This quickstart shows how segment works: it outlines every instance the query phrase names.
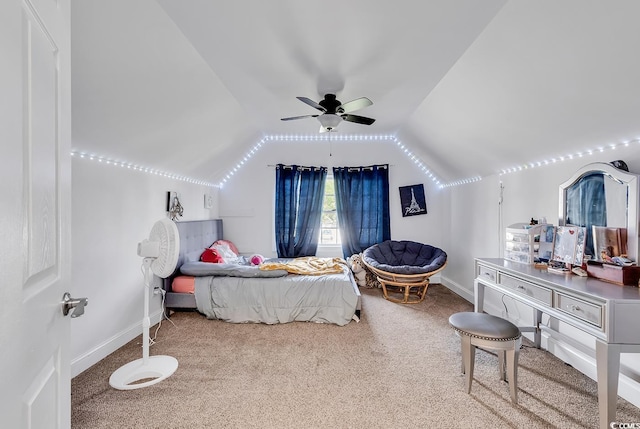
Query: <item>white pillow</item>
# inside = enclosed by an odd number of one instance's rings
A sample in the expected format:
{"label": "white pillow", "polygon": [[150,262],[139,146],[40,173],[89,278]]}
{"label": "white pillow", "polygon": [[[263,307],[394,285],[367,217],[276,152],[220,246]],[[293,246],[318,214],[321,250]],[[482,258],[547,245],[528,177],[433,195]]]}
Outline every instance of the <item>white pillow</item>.
{"label": "white pillow", "polygon": [[217,250],[221,257],[222,256],[225,260],[230,259],[237,258],[238,255],[232,250],[228,244],[224,243],[214,243],[210,248]]}

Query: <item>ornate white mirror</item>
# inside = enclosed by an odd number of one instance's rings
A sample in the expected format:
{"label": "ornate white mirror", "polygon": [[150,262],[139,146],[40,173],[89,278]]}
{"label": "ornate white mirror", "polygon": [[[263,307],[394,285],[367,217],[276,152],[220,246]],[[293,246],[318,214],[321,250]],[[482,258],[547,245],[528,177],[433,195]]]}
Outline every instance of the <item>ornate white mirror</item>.
{"label": "ornate white mirror", "polygon": [[595,259],[600,258],[593,249],[592,225],[627,229],[627,257],[637,263],[639,251],[638,246],[639,216],[639,189],[638,180],[640,176],[617,168],[607,163],[592,163],[581,168],[569,179],[559,186],[559,225],[573,225],[586,227],[587,238],[585,249],[585,255],[589,255]]}

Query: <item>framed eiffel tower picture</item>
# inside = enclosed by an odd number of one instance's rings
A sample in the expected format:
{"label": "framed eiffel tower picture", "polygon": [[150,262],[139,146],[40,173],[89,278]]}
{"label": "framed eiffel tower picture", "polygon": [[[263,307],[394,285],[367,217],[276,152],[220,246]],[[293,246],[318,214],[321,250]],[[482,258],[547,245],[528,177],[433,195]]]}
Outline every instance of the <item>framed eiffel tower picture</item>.
{"label": "framed eiffel tower picture", "polygon": [[403,217],[427,214],[427,208],[423,184],[399,187],[400,198]]}

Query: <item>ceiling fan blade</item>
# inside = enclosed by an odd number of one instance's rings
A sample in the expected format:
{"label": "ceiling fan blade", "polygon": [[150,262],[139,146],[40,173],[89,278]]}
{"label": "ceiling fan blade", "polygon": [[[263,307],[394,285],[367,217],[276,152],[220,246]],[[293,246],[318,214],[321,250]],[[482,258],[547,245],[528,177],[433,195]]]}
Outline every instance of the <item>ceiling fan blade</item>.
{"label": "ceiling fan blade", "polygon": [[352,122],[360,124],[370,125],[374,123],[375,119],[355,115],[345,114],[346,115],[341,115],[342,119],[346,121]]}
{"label": "ceiling fan blade", "polygon": [[372,105],[373,103],[371,100],[365,97],[362,97],[342,104],[338,109],[341,113],[348,113],[356,111]]}
{"label": "ceiling fan blade", "polygon": [[327,111],[326,110],[325,108],[316,102],[306,97],[296,97],[296,98],[305,103],[323,112]]}
{"label": "ceiling fan blade", "polygon": [[282,122],[283,121],[295,120],[300,119],[312,117],[317,117],[320,115],[305,115],[301,116],[289,117],[281,118]]}

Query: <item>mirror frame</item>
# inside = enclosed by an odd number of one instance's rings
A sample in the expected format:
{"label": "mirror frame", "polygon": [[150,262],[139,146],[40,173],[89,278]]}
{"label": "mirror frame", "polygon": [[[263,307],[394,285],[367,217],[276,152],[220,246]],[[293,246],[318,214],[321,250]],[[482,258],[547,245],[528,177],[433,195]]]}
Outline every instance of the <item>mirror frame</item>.
{"label": "mirror frame", "polygon": [[615,168],[611,164],[602,162],[596,162],[584,166],[572,175],[571,178],[559,185],[559,220],[558,225],[562,226],[566,225],[565,221],[566,201],[566,190],[585,176],[595,173],[600,173],[619,183],[627,186],[627,250],[628,258],[632,260],[637,264],[639,251],[638,247],[639,215],[640,211],[638,205],[640,200],[639,187],[639,175]]}

